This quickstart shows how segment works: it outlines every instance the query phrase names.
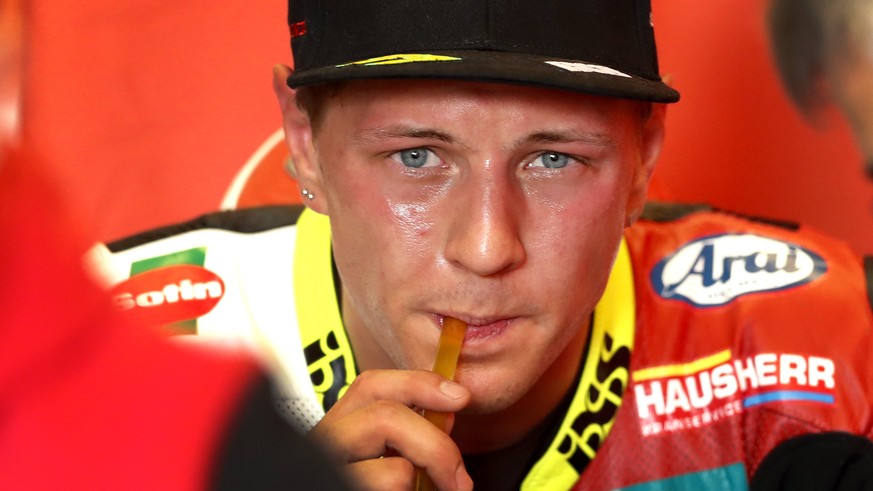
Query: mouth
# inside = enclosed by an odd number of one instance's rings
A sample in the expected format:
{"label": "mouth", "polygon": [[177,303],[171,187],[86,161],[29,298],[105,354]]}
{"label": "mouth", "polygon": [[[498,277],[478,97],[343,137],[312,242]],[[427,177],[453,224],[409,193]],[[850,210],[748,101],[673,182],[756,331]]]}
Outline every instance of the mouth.
{"label": "mouth", "polygon": [[516,318],[514,317],[480,317],[469,315],[454,313],[448,313],[444,314],[435,314],[435,320],[440,329],[442,328],[444,317],[449,316],[456,318],[466,323],[467,327],[464,339],[464,344],[480,342],[499,336],[509,330]]}

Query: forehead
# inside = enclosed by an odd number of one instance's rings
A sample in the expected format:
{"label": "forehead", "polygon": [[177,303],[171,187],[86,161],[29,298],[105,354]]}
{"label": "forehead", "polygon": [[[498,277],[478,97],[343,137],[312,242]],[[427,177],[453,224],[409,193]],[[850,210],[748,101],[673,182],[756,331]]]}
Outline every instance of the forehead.
{"label": "forehead", "polygon": [[475,82],[452,80],[410,80],[366,80],[345,82],[332,90],[324,92],[325,96],[319,103],[324,113],[336,112],[348,117],[351,113],[389,116],[394,115],[399,116],[419,112],[437,117],[442,116],[449,118],[463,114],[485,117],[497,115],[538,118],[586,118],[593,121],[612,122],[640,116],[643,103],[617,98],[596,96],[554,89],[497,83]]}

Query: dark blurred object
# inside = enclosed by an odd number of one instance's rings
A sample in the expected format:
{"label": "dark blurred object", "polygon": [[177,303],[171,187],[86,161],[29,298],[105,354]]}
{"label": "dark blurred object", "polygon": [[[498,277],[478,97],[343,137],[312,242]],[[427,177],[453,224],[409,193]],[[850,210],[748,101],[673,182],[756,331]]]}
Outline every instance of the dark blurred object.
{"label": "dark blurred object", "polygon": [[[275,412],[270,381],[253,359],[242,353],[219,352],[173,344],[157,332],[121,319],[112,307],[105,292],[97,288],[85,274],[81,259],[88,246],[76,213],[57,192],[56,180],[34,155],[36,138],[21,131],[27,1],[0,0],[0,320],[0,489],[286,489],[299,485],[306,489],[346,489],[335,469]],[[83,155],[69,166],[88,165],[88,157]]]}
{"label": "dark blurred object", "polygon": [[873,443],[862,437],[842,432],[830,432],[826,433],[804,435],[786,441],[773,450],[761,464],[751,483],[751,491],[866,491],[873,490]]}
{"label": "dark blurred object", "polygon": [[345,489],[336,470],[274,411],[268,379],[249,356],[173,344],[153,330],[126,324],[117,317],[104,292],[90,283],[79,262],[85,245],[78,237],[76,224],[42,172],[38,161],[0,146],[0,366],[0,489],[285,489],[300,485],[305,489]]}

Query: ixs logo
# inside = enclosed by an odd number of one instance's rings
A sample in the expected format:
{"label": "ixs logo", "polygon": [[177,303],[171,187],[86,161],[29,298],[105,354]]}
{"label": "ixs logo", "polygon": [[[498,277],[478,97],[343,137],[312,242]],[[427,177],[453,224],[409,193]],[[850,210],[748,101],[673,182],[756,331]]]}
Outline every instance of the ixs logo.
{"label": "ixs logo", "polygon": [[314,341],[304,348],[304,356],[307,362],[313,387],[321,399],[322,405],[325,411],[329,411],[343,394],[350,384],[349,375],[346,370],[346,358],[351,356],[350,349],[346,346],[341,346],[335,332],[329,331],[326,336]]}
{"label": "ixs logo", "polygon": [[224,294],[224,282],[214,273],[200,266],[186,264],[161,267],[145,271],[129,278],[112,289],[112,298],[116,306],[122,311],[126,311],[138,321],[150,325],[164,325],[197,318],[212,310]]}
{"label": "ixs logo", "polygon": [[743,358],[733,359],[729,350],[687,364],[650,368],[634,372],[634,399],[644,435],[653,435],[704,426],[741,414],[746,408],[778,401],[800,401],[834,404],[835,364],[830,358],[792,354],[764,353]]}
{"label": "ixs logo", "polygon": [[629,347],[615,342],[609,334],[605,334],[596,369],[585,396],[584,408],[574,419],[571,425],[566,430],[558,451],[580,475],[594,457],[616,419],[624,391],[628,384],[629,376],[627,368],[630,363],[631,352]]}
{"label": "ixs logo", "polygon": [[656,292],[662,297],[679,299],[697,306],[714,306],[726,304],[736,298],[746,294],[784,289],[811,282],[827,272],[827,265],[823,258],[812,251],[787,242],[752,234],[723,234],[699,239],[686,244],[674,254],[660,261],[652,270],[651,280]]}

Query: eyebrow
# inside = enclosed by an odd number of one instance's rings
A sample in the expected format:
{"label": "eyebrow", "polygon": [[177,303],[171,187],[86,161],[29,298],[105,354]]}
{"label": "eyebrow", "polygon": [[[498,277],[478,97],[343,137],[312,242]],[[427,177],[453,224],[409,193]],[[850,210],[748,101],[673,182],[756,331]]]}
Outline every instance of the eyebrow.
{"label": "eyebrow", "polygon": [[[512,143],[508,148],[519,148],[529,144],[556,143],[579,143],[607,148],[616,146],[615,140],[606,134],[595,132],[575,130],[555,130],[536,132],[523,137]],[[352,137],[353,142],[362,143],[388,138],[413,138],[434,140],[452,144],[466,145],[455,137],[445,132],[424,127],[416,127],[405,125],[394,125],[385,127],[379,127],[364,129]]]}
{"label": "eyebrow", "polygon": [[533,133],[518,140],[511,146],[515,148],[521,147],[529,144],[544,143],[579,143],[596,146],[605,147],[612,147],[616,144],[614,139],[606,134],[594,132],[574,130],[559,130],[555,131],[545,131]]}
{"label": "eyebrow", "polygon": [[354,142],[361,143],[388,138],[411,138],[435,140],[451,144],[455,144],[459,141],[454,137],[444,132],[434,129],[404,125],[391,125],[393,126],[371,128],[365,129],[356,134],[352,138]]}

